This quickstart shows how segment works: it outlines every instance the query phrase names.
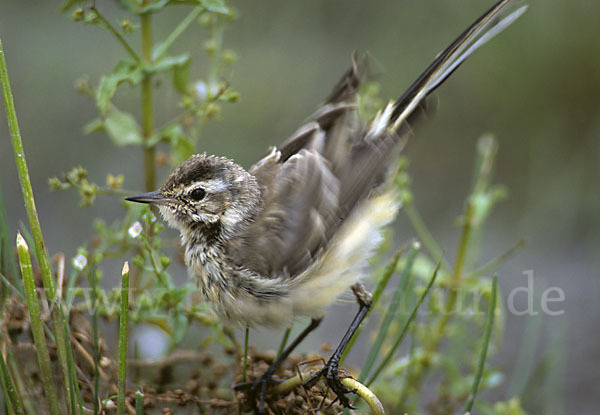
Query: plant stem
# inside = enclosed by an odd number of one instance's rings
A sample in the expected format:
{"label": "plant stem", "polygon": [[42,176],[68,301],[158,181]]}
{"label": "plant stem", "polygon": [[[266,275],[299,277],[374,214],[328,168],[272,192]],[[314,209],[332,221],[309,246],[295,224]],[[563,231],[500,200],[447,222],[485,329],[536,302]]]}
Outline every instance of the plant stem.
{"label": "plant stem", "polygon": [[59,415],[61,412],[58,401],[58,397],[53,377],[50,358],[39,307],[30,255],[28,245],[19,232],[16,243],[18,252],[19,261],[27,299],[27,304],[31,322],[31,328],[33,336],[40,369],[41,378],[45,394],[48,402],[51,415]]}
{"label": "plant stem", "polygon": [[140,391],[136,391],[136,395],[135,396],[136,400],[136,404],[135,408],[136,412],[136,415],[143,415],[144,413],[144,394]]}
{"label": "plant stem", "polygon": [[93,3],[89,7],[96,15],[99,19],[105,26],[117,39],[135,61],[139,63],[140,59],[133,49],[124,38],[106,19],[99,11]]}
{"label": "plant stem", "polygon": [[375,380],[384,367],[386,367],[393,356],[397,348],[403,339],[409,327],[421,305],[434,283],[441,265],[441,258],[429,282],[409,316],[392,346],[387,353],[385,357],[368,382],[365,383],[369,387]]}
{"label": "plant stem", "polygon": [[125,262],[122,271],[122,282],[121,289],[120,312],[119,337],[119,357],[118,380],[118,414],[120,415],[125,414],[126,375],[127,365],[128,326],[129,289],[129,266],[128,262]]}
{"label": "plant stem", "polygon": [[247,369],[248,353],[249,333],[250,329],[247,326],[245,330],[244,347],[243,363],[242,370],[242,382],[246,382],[247,378]]}
{"label": "plant stem", "polygon": [[396,317],[398,313],[398,309],[401,300],[407,288],[415,258],[420,248],[419,242],[414,242],[411,246],[405,266],[402,272],[401,278],[397,286],[391,301],[387,308],[386,313],[377,333],[377,336],[373,344],[360,373],[358,380],[362,382],[366,379],[379,353],[387,334],[389,328],[392,322]]}
{"label": "plant stem", "polygon": [[1,39],[0,40],[0,81],[2,88],[5,107],[21,188],[37,255],[37,260],[41,270],[44,289],[50,306],[59,361],[64,379],[66,396],[70,396],[71,392],[68,377],[69,372],[67,354],[71,352],[67,345],[63,328],[64,320],[61,311],[62,305],[57,297],[49,259],[46,249],[36,208],[29,174],[24,151],[12,93]]}
{"label": "plant stem", "polygon": [[281,341],[276,358],[277,358],[282,354],[284,350],[288,340],[291,332],[291,328],[287,328],[286,330],[285,328],[284,334]]}
{"label": "plant stem", "polygon": [[194,8],[176,27],[167,37],[164,41],[159,44],[154,51],[152,57],[154,61],[158,61],[166,53],[169,48],[177,39],[206,8],[200,6]]}
{"label": "plant stem", "polygon": [[[362,398],[369,406],[373,414],[378,415],[384,415],[384,408],[377,396],[366,386],[362,384],[358,381],[350,377],[341,377],[340,382],[347,388]],[[309,371],[296,376],[273,386],[272,393],[280,395],[285,395],[291,392],[291,390],[297,387],[300,387],[306,379],[309,379],[317,372],[313,371]]]}
{"label": "plant stem", "polygon": [[478,365],[472,386],[472,388],[467,401],[464,412],[470,412],[472,408],[476,398],[479,386],[483,373],[493,325],[494,321],[497,297],[497,287],[498,283],[497,279],[497,275],[493,275],[492,286],[488,309],[488,313],[486,323],[484,330],[483,342],[481,347]]}
{"label": "plant stem", "polygon": [[99,362],[99,357],[100,353],[99,346],[98,321],[98,290],[96,274],[96,267],[94,263],[90,266],[88,278],[91,294],[92,307],[90,311],[92,323],[93,362],[94,363],[93,384],[93,396],[94,413],[99,413],[99,379],[100,375]]}
{"label": "plant stem", "polygon": [[[142,81],[141,101],[142,109],[142,131],[144,143],[144,165],[145,187],[146,192],[155,190],[156,186],[155,145],[149,145],[148,141],[152,138],[154,129],[153,106],[152,72],[145,72]],[[141,36],[142,60],[149,65],[153,64],[152,55],[152,36],[151,13],[143,13],[141,16]],[[143,6],[147,6],[148,0],[144,0]]]}
{"label": "plant stem", "polygon": [[427,227],[421,216],[415,206],[413,201],[405,204],[404,209],[409,219],[419,238],[433,258],[443,258],[442,269],[447,270],[450,268],[443,256],[444,253],[437,243]]}
{"label": "plant stem", "polygon": [[10,403],[10,407],[15,415],[20,415],[24,414],[24,411],[18,396],[13,382],[9,371],[5,363],[4,357],[0,350],[0,376],[2,380],[2,386],[4,393],[5,399],[5,403],[8,408]]}
{"label": "plant stem", "polygon": [[394,273],[399,259],[406,248],[406,245],[402,245],[395,253],[385,269],[383,274],[377,282],[377,284],[373,292],[371,308],[370,309],[362,324],[360,325],[343,353],[339,363],[341,366],[352,349],[357,338],[359,337],[362,330],[367,324],[370,314],[375,307],[382,293],[386,287],[391,277]]}

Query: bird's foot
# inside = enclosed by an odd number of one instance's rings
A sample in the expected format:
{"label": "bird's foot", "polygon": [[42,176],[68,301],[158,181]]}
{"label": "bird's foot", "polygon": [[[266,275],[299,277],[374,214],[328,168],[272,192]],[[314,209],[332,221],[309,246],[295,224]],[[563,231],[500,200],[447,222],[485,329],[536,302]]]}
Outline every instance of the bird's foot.
{"label": "bird's foot", "polygon": [[355,409],[350,403],[347,394],[354,392],[354,391],[343,384],[341,380],[346,377],[350,377],[350,374],[344,369],[339,367],[339,361],[331,359],[327,362],[326,366],[310,378],[304,383],[304,386],[310,386],[323,377],[324,377],[329,387],[334,393],[341,404],[346,408]]}
{"label": "bird's foot", "polygon": [[279,380],[274,378],[272,373],[268,370],[254,381],[239,383],[234,386],[234,390],[244,392],[249,401],[253,405],[255,414],[263,415],[265,412],[265,399],[269,386],[282,382]]}

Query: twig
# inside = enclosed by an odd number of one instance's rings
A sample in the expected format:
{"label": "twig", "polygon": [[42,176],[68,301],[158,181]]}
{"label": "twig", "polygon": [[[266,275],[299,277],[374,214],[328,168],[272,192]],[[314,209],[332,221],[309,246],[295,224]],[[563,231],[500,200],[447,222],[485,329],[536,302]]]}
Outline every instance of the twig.
{"label": "twig", "polygon": [[93,11],[99,19],[105,26],[117,39],[126,50],[129,54],[136,62],[141,62],[139,57],[132,48],[123,37],[107,20],[99,11],[94,4],[89,6],[89,9]]}

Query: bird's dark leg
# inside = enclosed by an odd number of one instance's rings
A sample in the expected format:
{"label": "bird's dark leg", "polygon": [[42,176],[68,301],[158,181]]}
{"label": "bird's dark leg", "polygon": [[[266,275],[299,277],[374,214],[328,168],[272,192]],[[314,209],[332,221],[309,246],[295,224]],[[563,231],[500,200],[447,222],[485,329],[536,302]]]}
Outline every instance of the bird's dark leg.
{"label": "bird's dark leg", "polygon": [[329,386],[334,392],[344,407],[350,407],[349,401],[345,394],[352,392],[341,383],[339,375],[339,362],[350,341],[369,311],[372,303],[372,296],[361,283],[357,283],[351,286],[359,305],[359,309],[346,332],[344,336],[328,361],[325,367],[306,381],[304,385],[310,385],[324,375]]}
{"label": "bird's dark leg", "polygon": [[313,331],[318,327],[322,320],[323,319],[312,319],[311,322],[284,350],[261,376],[261,377],[252,382],[241,383],[234,386],[235,391],[236,390],[250,389],[252,395],[256,397],[256,393],[259,393],[259,405],[256,412],[260,414],[264,412],[264,401],[268,385],[277,381],[273,379],[273,375],[277,369],[300,343]]}

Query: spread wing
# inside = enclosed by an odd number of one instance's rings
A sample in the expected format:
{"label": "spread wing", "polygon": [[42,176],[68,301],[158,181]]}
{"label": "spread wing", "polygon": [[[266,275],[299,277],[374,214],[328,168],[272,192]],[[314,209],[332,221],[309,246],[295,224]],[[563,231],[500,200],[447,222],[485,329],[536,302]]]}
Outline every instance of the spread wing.
{"label": "spread wing", "polygon": [[515,3],[511,0],[501,0],[481,17],[444,50],[397,101],[389,104],[367,126],[360,126],[356,115],[355,100],[356,93],[366,73],[367,61],[353,58],[353,64],[338,83],[326,101],[307,122],[278,148],[273,148],[269,154],[250,169],[262,186],[264,201],[263,210],[231,246],[238,248],[229,253],[235,262],[249,267],[263,276],[274,276],[284,273],[294,276],[302,272],[327,247],[336,231],[356,206],[367,197],[373,186],[379,182],[386,167],[400,153],[413,121],[425,110],[425,98],[435,89],[476,49],[515,20],[525,10],[523,6],[502,19],[498,18]]}

